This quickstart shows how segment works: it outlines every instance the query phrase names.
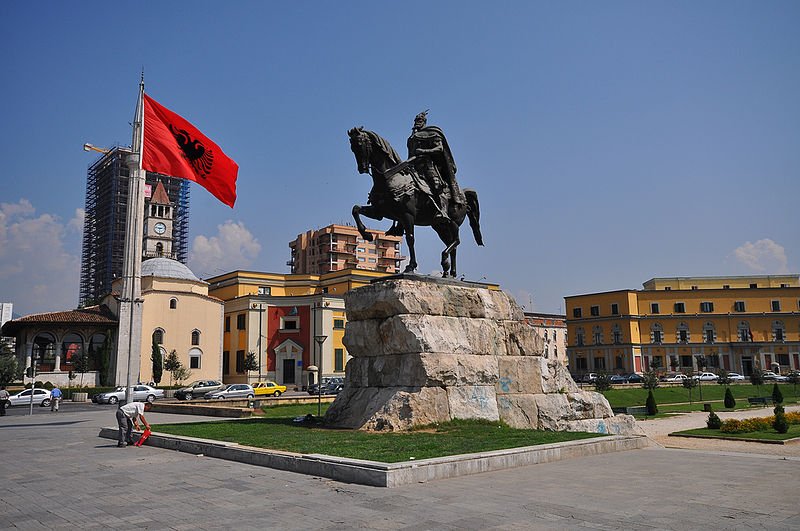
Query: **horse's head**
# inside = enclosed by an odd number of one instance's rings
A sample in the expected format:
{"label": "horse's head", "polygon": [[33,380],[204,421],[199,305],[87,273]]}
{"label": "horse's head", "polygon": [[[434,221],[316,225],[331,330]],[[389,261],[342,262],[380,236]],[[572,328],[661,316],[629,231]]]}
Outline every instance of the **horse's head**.
{"label": "horse's head", "polygon": [[370,160],[372,148],[370,139],[368,134],[364,131],[363,127],[358,127],[347,131],[350,138],[350,147],[355,156],[359,173],[364,174],[370,172]]}

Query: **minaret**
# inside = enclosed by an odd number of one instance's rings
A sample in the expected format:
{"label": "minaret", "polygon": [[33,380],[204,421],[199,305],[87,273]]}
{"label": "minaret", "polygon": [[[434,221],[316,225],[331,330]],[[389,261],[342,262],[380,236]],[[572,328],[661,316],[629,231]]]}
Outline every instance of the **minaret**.
{"label": "minaret", "polygon": [[145,207],[143,249],[143,259],[162,257],[174,259],[172,247],[173,241],[173,224],[174,206],[171,202],[163,184],[159,179],[150,200]]}

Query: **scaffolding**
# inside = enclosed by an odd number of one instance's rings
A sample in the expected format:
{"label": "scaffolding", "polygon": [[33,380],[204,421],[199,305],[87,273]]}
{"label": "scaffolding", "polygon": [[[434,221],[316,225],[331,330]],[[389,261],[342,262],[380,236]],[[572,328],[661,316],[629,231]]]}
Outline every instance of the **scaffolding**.
{"label": "scaffolding", "polygon": [[[80,280],[79,307],[94,304],[111,291],[111,284],[114,279],[122,275],[129,177],[127,158],[131,151],[125,147],[115,147],[95,161],[88,169],[85,202],[85,215]],[[173,251],[178,261],[185,264],[188,258],[189,202],[190,194],[189,181],[147,172],[145,182],[154,188],[159,179],[163,184],[170,199],[175,203],[175,215],[173,223]]]}

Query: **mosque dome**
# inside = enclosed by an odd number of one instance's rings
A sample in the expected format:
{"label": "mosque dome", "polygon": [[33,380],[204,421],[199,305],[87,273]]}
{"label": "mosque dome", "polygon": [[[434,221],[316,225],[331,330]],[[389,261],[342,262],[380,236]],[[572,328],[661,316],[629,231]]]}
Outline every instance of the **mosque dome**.
{"label": "mosque dome", "polygon": [[187,266],[175,260],[167,258],[152,258],[142,262],[141,269],[141,273],[142,277],[152,276],[156,277],[196,281],[200,281]]}

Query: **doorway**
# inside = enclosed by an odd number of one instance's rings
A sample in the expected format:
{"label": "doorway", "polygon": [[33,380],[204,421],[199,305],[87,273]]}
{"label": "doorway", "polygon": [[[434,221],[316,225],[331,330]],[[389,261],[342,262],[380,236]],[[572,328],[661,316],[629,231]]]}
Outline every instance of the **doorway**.
{"label": "doorway", "polygon": [[748,357],[742,357],[742,370],[743,376],[750,376],[753,371],[753,363],[751,357],[747,356]]}
{"label": "doorway", "polygon": [[282,384],[286,385],[289,384],[295,384],[295,372],[294,368],[295,360],[293,359],[282,359],[283,367],[283,380]]}

